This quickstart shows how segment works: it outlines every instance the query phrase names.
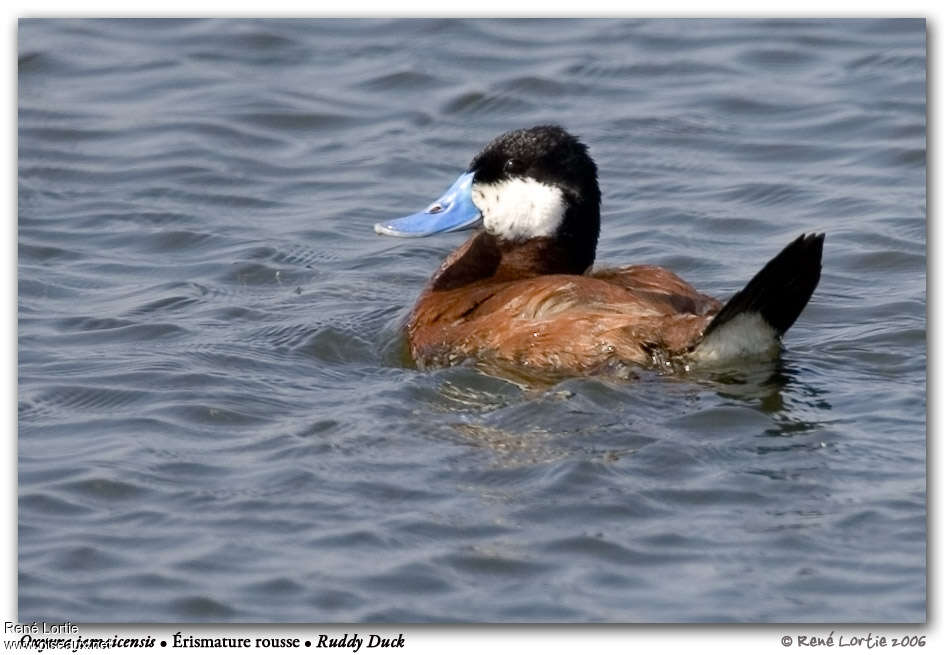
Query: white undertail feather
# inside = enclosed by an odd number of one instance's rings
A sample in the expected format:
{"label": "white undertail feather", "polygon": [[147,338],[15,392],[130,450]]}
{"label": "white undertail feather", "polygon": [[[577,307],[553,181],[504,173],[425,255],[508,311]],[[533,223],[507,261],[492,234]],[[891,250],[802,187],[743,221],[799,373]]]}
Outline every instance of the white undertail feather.
{"label": "white undertail feather", "polygon": [[737,315],[711,333],[695,350],[692,354],[693,359],[702,363],[716,362],[744,357],[771,356],[775,354],[779,345],[776,331],[767,323],[759,313],[748,312]]}
{"label": "white undertail feather", "polygon": [[483,216],[485,229],[490,233],[505,239],[518,241],[536,237],[550,237],[555,235],[563,220],[566,208],[563,194],[559,188],[541,183],[531,178],[513,178],[489,184],[474,183],[471,190],[472,200]]}

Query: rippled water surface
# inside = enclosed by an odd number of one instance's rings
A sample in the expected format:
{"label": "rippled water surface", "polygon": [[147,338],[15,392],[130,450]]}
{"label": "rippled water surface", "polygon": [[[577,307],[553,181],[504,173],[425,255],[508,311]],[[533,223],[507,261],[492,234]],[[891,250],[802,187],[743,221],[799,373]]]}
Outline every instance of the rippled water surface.
{"label": "rippled water surface", "polygon": [[[27,20],[19,23],[19,524],[19,619],[102,621],[924,621],[926,556],[925,29],[924,21],[673,20],[491,21],[485,20],[125,21]],[[712,295],[728,297],[796,234],[827,232],[821,287],[790,333],[780,361],[679,378],[641,370],[636,380],[575,379],[525,388],[468,367],[419,372],[406,361],[399,326],[427,278],[462,235],[398,241],[373,235],[373,222],[421,209],[450,184],[479,148],[499,131],[557,121],[585,139],[600,168],[605,210],[598,262],[664,264]]]}

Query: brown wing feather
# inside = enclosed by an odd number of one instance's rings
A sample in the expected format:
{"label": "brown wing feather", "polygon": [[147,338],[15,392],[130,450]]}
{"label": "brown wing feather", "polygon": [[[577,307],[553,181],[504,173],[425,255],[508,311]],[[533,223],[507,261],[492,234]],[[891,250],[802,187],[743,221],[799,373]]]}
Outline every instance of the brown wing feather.
{"label": "brown wing feather", "polygon": [[646,265],[636,265],[612,269],[604,269],[591,274],[593,278],[600,279],[647,297],[651,298],[654,303],[666,303],[670,311],[702,315],[717,312],[723,304],[716,299],[700,293],[688,283],[674,273],[662,267]]}

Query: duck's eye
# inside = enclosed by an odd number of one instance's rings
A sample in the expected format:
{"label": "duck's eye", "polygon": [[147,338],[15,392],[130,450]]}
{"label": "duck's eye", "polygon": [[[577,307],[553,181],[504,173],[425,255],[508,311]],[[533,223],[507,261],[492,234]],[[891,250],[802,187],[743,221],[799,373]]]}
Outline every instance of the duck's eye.
{"label": "duck's eye", "polygon": [[519,161],[513,158],[509,158],[504,164],[503,169],[505,173],[515,173],[520,172],[521,166]]}

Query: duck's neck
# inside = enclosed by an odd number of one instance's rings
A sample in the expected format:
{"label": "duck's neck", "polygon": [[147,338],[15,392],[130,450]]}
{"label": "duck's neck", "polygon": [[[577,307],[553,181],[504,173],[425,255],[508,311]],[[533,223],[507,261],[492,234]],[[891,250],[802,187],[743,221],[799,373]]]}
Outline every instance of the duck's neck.
{"label": "duck's neck", "polygon": [[585,273],[593,263],[593,256],[577,252],[559,239],[548,237],[533,238],[522,242],[509,242],[483,231],[476,234],[446,259],[430,282],[431,289],[435,291],[452,290],[484,280],[503,282],[552,274],[567,274],[580,275]]}

